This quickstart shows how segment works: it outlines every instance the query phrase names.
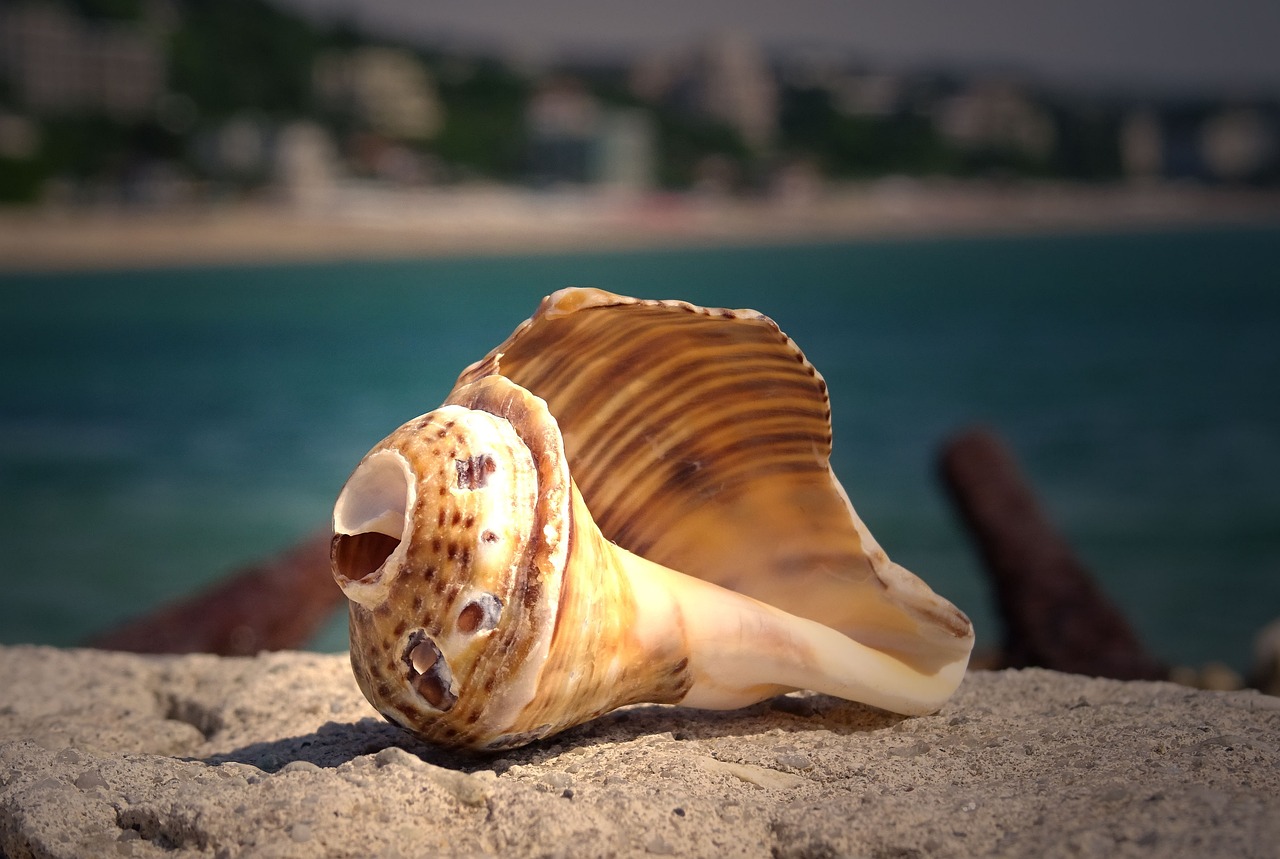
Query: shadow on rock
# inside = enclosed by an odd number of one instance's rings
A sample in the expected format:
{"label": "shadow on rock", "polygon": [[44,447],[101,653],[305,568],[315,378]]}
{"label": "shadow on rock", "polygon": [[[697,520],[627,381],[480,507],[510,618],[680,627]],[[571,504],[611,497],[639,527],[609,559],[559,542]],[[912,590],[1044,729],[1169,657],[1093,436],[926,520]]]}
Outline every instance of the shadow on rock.
{"label": "shadow on rock", "polygon": [[433,765],[466,772],[490,768],[498,757],[514,762],[535,763],[555,757],[572,748],[624,743],[653,735],[670,733],[676,740],[701,740],[763,733],[775,729],[791,732],[826,730],[840,735],[888,729],[906,717],[820,694],[780,696],[740,710],[714,711],[662,705],[636,705],[616,710],[597,719],[521,748],[489,752],[444,749],[422,742],[395,726],[369,717],[354,723],[328,722],[310,734],[248,744],[231,751],[198,759],[212,766],[236,761],[272,773],[298,761],[328,768],[395,746]]}
{"label": "shadow on rock", "polygon": [[796,733],[822,731],[845,735],[887,729],[908,718],[865,705],[815,693],[774,697],[749,707],[727,711],[702,710],[668,705],[644,704],[622,708],[534,744],[502,753],[502,757],[521,763],[536,763],[545,758],[557,756],[568,749],[630,742],[648,736],[668,733],[676,740],[707,740],[759,734],[774,730]]}
{"label": "shadow on rock", "polygon": [[397,727],[373,718],[366,718],[354,723],[328,722],[312,733],[252,743],[227,752],[196,759],[210,765],[234,762],[248,764],[267,772],[275,772],[292,763],[301,761],[325,768],[337,767],[358,757],[374,754],[390,747],[398,747],[432,764],[457,770],[468,771],[484,768],[484,760],[475,755],[435,747],[418,740]]}

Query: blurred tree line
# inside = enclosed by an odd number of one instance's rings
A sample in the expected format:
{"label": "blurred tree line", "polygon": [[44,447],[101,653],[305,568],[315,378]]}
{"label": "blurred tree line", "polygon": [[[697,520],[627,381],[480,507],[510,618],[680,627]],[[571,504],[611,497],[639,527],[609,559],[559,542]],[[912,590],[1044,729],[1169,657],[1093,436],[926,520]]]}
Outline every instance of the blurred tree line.
{"label": "blurred tree line", "polygon": [[[199,180],[216,181],[200,151],[200,137],[237,116],[254,116],[272,124],[307,118],[328,130],[339,144],[362,131],[360,119],[317,98],[314,69],[325,52],[354,50],[374,43],[348,24],[322,26],[282,10],[264,0],[170,0],[168,20],[153,21],[157,4],[142,0],[61,0],[61,8],[69,9],[90,27],[133,26],[151,33],[163,62],[163,92],[154,111],[125,118],[103,110],[49,111],[34,116],[40,145],[19,156],[0,145],[0,201],[34,201],[50,179],[117,184],[148,164],[163,163]],[[731,124],[673,102],[640,98],[629,88],[627,68],[599,64],[555,69],[578,80],[600,104],[642,111],[649,117],[654,133],[655,181],[661,188],[684,189],[696,184],[709,160],[727,167],[739,190],[763,187],[779,163],[807,163],[826,180],[859,180],[888,175],[1115,180],[1124,173],[1120,139],[1127,106],[1095,99],[1086,104],[1034,92],[1046,143],[1029,146],[979,140],[962,145],[944,131],[931,107],[963,89],[963,82],[935,75],[925,92],[877,113],[861,114],[844,109],[831,88],[778,77],[775,132],[770,146],[753,146]],[[430,73],[444,120],[437,134],[405,143],[441,166],[444,179],[482,179],[515,183],[528,179],[528,107],[539,86],[537,78],[492,57],[464,57],[412,45],[408,48]],[[0,116],[30,114],[11,78],[0,79]],[[268,176],[242,176],[247,188],[266,181]],[[16,0],[9,8],[57,0]]]}

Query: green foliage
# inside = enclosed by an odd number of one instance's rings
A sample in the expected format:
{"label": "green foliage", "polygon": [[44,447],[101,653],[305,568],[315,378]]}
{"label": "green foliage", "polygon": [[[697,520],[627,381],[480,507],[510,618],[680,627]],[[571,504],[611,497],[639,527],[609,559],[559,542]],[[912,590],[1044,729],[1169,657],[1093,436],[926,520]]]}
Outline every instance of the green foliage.
{"label": "green foliage", "polygon": [[829,90],[814,88],[788,88],[783,91],[780,124],[781,143],[784,149],[795,154],[808,154],[816,157],[824,174],[838,178],[861,178],[887,174],[924,175],[952,172],[960,167],[960,157],[934,130],[926,118],[908,112],[873,118],[850,116],[837,111]]}
{"label": "green foliage", "polygon": [[262,0],[188,0],[182,6],[182,24],[174,36],[170,54],[170,89],[193,98],[204,116],[221,117],[248,110],[294,115],[306,114],[311,108],[311,69],[322,44],[321,34],[300,18],[280,12]]}
{"label": "green foliage", "polygon": [[526,142],[525,107],[531,91],[528,82],[496,62],[485,61],[477,64],[468,74],[447,76],[438,83],[438,92],[444,108],[444,128],[429,148],[443,160],[475,174],[502,180],[514,180],[520,177],[523,168]]}
{"label": "green foliage", "polygon": [[94,115],[50,120],[42,124],[40,150],[34,157],[26,159],[0,158],[0,203],[29,203],[37,201],[45,184],[49,179],[60,176],[76,179],[95,179],[121,174],[135,151],[130,129],[103,116]]}
{"label": "green foliage", "polygon": [[603,104],[613,107],[622,108],[653,107],[631,91],[628,70],[622,66],[588,66],[579,68],[568,67],[562,70],[567,74],[583,82],[594,97]]}
{"label": "green foliage", "polygon": [[723,158],[742,176],[748,171],[751,153],[739,133],[727,125],[689,117],[671,109],[661,109],[656,112],[657,124],[657,154],[660,186],[668,188],[686,188],[694,183],[699,165],[712,155]]}
{"label": "green foliage", "polygon": [[26,204],[38,201],[41,189],[48,176],[48,170],[40,159],[16,159],[0,157],[0,204]]}
{"label": "green foliage", "polygon": [[99,113],[48,120],[41,127],[42,146],[38,158],[23,163],[26,175],[38,177],[38,183],[52,176],[64,176],[76,179],[89,179],[119,176],[132,164],[149,159],[179,160],[184,154],[184,141],[151,122],[121,123]]}
{"label": "green foliage", "polygon": [[1124,173],[1120,150],[1120,114],[1116,111],[1097,108],[1082,109],[1056,105],[1052,110],[1058,133],[1050,166],[1055,174],[1069,179],[1095,181],[1119,179]]}
{"label": "green foliage", "polygon": [[51,175],[65,175],[76,178],[89,178],[118,172],[122,163],[130,154],[130,136],[128,128],[101,115],[86,115],[47,121],[43,129],[43,160]]}
{"label": "green foliage", "polygon": [[132,21],[140,19],[143,14],[143,0],[71,0],[70,6],[75,13],[86,18],[96,20],[121,20]]}

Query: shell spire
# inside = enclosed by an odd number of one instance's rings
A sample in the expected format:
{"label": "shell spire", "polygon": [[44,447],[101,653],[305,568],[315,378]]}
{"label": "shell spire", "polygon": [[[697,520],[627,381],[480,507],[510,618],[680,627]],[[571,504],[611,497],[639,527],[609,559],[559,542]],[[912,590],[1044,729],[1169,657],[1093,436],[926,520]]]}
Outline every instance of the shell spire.
{"label": "shell spire", "polygon": [[830,414],[823,379],[771,320],[753,311],[709,310],[681,302],[640,301],[596,290],[563,290],[553,295],[502,344],[465,371],[443,407],[400,428],[371,451],[353,473],[334,506],[334,576],[351,601],[351,658],[360,687],[385,716],[432,742],[492,749],[518,745],[572,726],[621,705],[643,701],[720,708],[742,706],[789,689],[808,688],[909,714],[932,712],[962,680],[974,636],[967,617],[909,572],[891,562],[857,516],[830,468]]}

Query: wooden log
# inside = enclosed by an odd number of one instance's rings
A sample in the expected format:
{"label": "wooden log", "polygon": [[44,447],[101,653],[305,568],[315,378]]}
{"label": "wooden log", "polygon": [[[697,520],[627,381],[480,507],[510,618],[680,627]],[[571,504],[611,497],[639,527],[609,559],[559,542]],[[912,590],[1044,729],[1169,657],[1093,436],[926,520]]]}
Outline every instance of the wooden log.
{"label": "wooden log", "polygon": [[86,646],[143,653],[179,653],[202,652],[224,655],[251,655],[263,650],[297,649],[308,644],[344,598],[330,572],[329,547],[331,538],[327,532],[316,534],[274,558],[245,569],[203,591],[160,608],[90,638]]}
{"label": "wooden log", "polygon": [[1004,625],[1005,663],[1012,667],[1038,666],[1072,673],[1120,679],[1162,679],[1168,670],[1149,654],[1119,608],[1112,603],[1044,513],[1012,452],[995,433],[984,429],[970,429],[946,441],[939,461],[942,478],[985,563]]}

